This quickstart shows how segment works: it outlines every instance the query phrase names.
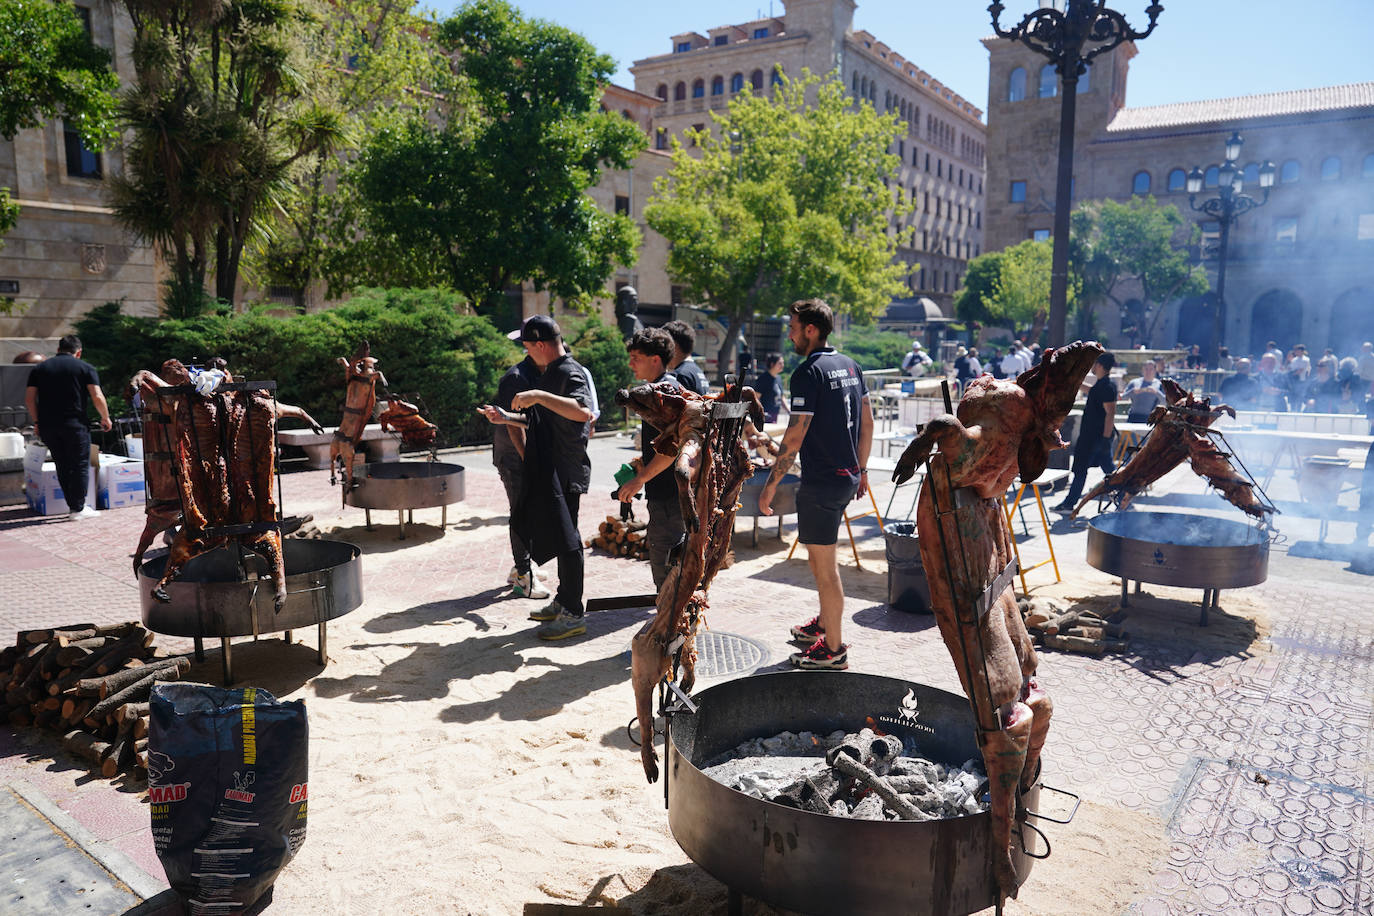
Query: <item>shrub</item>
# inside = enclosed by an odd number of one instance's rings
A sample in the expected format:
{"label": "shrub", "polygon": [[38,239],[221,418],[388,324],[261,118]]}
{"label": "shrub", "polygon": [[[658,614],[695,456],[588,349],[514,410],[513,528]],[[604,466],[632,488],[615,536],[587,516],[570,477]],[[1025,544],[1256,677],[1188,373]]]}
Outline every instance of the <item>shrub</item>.
{"label": "shrub", "polygon": [[619,425],[623,418],[623,411],[615,407],[613,399],[616,391],[631,384],[633,379],[623,338],[618,328],[604,323],[598,315],[592,314],[586,318],[566,321],[565,340],[574,358],[588,369],[593,379],[602,413],[597,425],[603,428]]}
{"label": "shrub", "polygon": [[875,326],[853,324],[845,331],[832,334],[831,344],[857,362],[864,371],[896,368],[900,367],[903,359],[910,350],[911,340],[906,334],[878,330]]}

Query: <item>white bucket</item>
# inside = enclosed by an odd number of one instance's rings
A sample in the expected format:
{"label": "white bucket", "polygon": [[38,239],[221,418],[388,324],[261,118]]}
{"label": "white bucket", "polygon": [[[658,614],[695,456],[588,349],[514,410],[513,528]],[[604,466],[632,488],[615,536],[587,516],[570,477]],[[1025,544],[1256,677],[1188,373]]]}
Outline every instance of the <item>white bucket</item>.
{"label": "white bucket", "polygon": [[0,433],[0,459],[12,459],[24,457],[24,439],[21,433],[14,432]]}

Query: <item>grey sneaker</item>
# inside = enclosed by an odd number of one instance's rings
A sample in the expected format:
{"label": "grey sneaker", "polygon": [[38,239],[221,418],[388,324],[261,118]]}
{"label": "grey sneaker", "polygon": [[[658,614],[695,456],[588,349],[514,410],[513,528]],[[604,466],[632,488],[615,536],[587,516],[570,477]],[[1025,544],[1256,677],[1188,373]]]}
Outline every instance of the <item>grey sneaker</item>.
{"label": "grey sneaker", "polygon": [[560,603],[555,598],[542,608],[532,612],[528,615],[529,619],[542,622],[554,621],[564,610]]}
{"label": "grey sneaker", "polygon": [[517,577],[512,586],[512,596],[519,598],[540,599],[549,598],[550,592],[539,582],[532,569],[530,572]]}
{"label": "grey sneaker", "polygon": [[516,581],[520,574],[517,566],[512,566],[512,567],[507,576],[507,583],[513,585]]}
{"label": "grey sneaker", "polygon": [[537,628],[536,634],[539,639],[546,641],[555,641],[586,634],[585,616],[575,616],[566,611],[560,609],[558,616]]}

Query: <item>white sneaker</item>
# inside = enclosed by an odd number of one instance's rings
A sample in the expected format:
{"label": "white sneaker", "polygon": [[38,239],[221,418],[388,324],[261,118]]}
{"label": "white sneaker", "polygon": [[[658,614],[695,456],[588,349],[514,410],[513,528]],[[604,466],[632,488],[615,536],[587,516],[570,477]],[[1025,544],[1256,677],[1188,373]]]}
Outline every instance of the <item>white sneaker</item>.
{"label": "white sneaker", "polygon": [[517,566],[512,566],[512,567],[507,576],[507,583],[513,585],[517,580],[519,576],[519,571]]}
{"label": "white sneaker", "polygon": [[68,517],[74,521],[96,517],[98,514],[97,510],[89,506],[84,506],[83,509],[77,512],[71,512]]}
{"label": "white sneaker", "polygon": [[532,570],[523,576],[518,576],[512,587],[512,596],[533,599],[541,599],[550,597],[550,593],[539,581]]}

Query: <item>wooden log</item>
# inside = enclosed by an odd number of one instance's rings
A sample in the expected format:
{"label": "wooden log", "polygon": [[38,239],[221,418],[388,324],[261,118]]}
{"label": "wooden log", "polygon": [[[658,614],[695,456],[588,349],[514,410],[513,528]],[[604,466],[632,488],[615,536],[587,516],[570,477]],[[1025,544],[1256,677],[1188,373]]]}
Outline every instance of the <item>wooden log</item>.
{"label": "wooden log", "polygon": [[100,763],[109,750],[108,743],[100,741],[89,733],[75,728],[64,735],[61,742],[64,748],[81,757],[93,763]]}
{"label": "wooden log", "polygon": [[8,646],[0,650],[0,671],[6,671],[11,670],[21,653],[19,646]]}
{"label": "wooden log", "polygon": [[116,709],[114,715],[115,720],[120,723],[136,721],[141,718],[146,718],[150,713],[150,704],[146,702],[125,703]]}
{"label": "wooden log", "polygon": [[118,640],[112,637],[95,636],[72,642],[60,649],[56,655],[57,664],[67,667],[81,664],[108,644],[112,644]]}
{"label": "wooden log", "polygon": [[1061,636],[1047,633],[1044,638],[1044,645],[1049,648],[1072,652],[1097,656],[1102,655],[1106,647],[1104,641],[1096,639],[1086,639],[1081,637]]}
{"label": "wooden log", "polygon": [[153,667],[144,678],[133,683],[116,693],[109,694],[92,708],[85,720],[89,724],[96,725],[108,714],[123,704],[142,701],[147,698],[155,681],[175,681],[190,670],[190,660],[184,657],[178,657],[171,665]]}
{"label": "wooden log", "polygon": [[1056,634],[1062,629],[1066,629],[1076,621],[1079,615],[1078,611],[1070,611],[1049,619],[1041,628],[1045,634],[1050,635]]}
{"label": "wooden log", "polygon": [[1098,626],[1091,626],[1076,625],[1065,631],[1065,636],[1096,640],[1102,640],[1105,636],[1103,628]]}
{"label": "wooden log", "polygon": [[7,720],[12,727],[25,727],[32,724],[32,715],[27,707],[16,707],[11,709],[8,715]]}
{"label": "wooden log", "polygon": [[78,627],[66,627],[54,631],[51,641],[57,642],[60,649],[64,648],[76,642],[97,636],[95,625],[85,625]]}
{"label": "wooden log", "polygon": [[135,633],[107,645],[106,649],[90,661],[88,668],[89,674],[83,674],[87,677],[104,675],[116,670],[137,651],[145,646],[144,635]]}
{"label": "wooden log", "polygon": [[59,719],[60,713],[60,709],[43,709],[41,708],[33,712],[33,726],[45,728],[56,725]]}
{"label": "wooden log", "polygon": [[55,654],[59,646],[54,640],[46,643],[42,651],[34,661],[33,666],[23,682],[24,687],[40,687],[45,679],[43,675],[46,666]]}
{"label": "wooden log", "polygon": [[57,697],[46,697],[39,701],[40,708],[44,710],[53,710],[60,711],[62,702],[61,698]]}
{"label": "wooden log", "polygon": [[142,739],[146,740],[149,728],[149,718],[145,716],[134,720],[132,731],[135,739]]}
{"label": "wooden log", "polygon": [[185,657],[180,656],[157,661],[152,664],[126,668],[102,676],[78,680],[75,685],[77,696],[94,696],[103,700],[112,693],[147,676],[150,672],[174,665],[180,660],[185,661]]}
{"label": "wooden log", "polygon": [[[44,629],[24,630],[19,631],[16,644],[21,646],[26,645],[44,644],[52,640],[58,630],[53,628],[42,628]],[[69,630],[96,630],[96,624],[75,624],[60,629]]]}

